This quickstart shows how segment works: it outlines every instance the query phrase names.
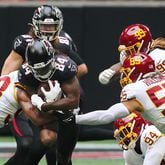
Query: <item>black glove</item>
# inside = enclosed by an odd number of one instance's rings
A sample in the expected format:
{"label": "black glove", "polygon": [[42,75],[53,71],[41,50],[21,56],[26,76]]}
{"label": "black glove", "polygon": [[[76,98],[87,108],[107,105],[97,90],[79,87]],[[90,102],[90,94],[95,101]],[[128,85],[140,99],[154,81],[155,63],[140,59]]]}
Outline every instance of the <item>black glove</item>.
{"label": "black glove", "polygon": [[75,116],[72,112],[68,111],[63,113],[63,111],[54,111],[54,113],[53,113],[59,120],[60,121],[61,121],[68,124],[76,124],[75,120]]}

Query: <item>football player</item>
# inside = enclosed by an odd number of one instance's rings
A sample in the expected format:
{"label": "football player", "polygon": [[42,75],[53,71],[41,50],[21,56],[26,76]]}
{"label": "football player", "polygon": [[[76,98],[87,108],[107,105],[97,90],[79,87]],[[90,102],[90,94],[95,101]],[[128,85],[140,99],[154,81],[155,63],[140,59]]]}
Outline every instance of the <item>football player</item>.
{"label": "football player", "polygon": [[21,111],[22,110],[29,119],[34,123],[39,126],[41,126],[48,123],[53,121],[54,119],[56,122],[57,118],[54,117],[52,120],[50,116],[46,116],[35,108],[32,104],[31,102],[30,95],[32,94],[30,91],[28,92],[25,86],[21,85],[18,80],[18,71],[14,71],[7,75],[1,76],[0,79],[1,84],[0,91],[0,96],[1,94],[0,101],[0,116],[1,114],[0,123],[0,128],[3,127],[9,123],[14,117],[18,115]]}
{"label": "football player", "polygon": [[121,71],[121,76],[120,83],[123,88],[121,92],[121,102],[113,105],[106,110],[98,110],[88,113],[82,115],[70,116],[61,120],[70,122],[74,122],[74,118],[77,124],[90,125],[95,125],[106,124],[110,123],[118,118],[124,117],[135,111],[141,112],[142,116],[146,119],[152,123],[163,133],[165,133],[165,123],[164,110],[165,106],[164,102],[165,94],[165,89],[164,85],[165,81],[165,77],[160,73],[155,71],[155,63],[151,57],[144,53],[137,53],[139,54],[134,54],[128,58],[124,61],[122,70]]}
{"label": "football player", "polygon": [[[76,48],[73,41],[67,33],[62,30],[63,24],[63,19],[62,12],[56,6],[48,5],[42,5],[35,10],[32,19],[32,24],[30,24],[30,30],[28,34],[20,35],[16,37],[13,44],[13,48],[8,57],[7,57],[3,66],[1,74],[4,75],[10,73],[10,72],[18,69],[22,63],[26,62],[25,55],[25,51],[27,44],[33,40],[33,38],[45,38],[49,40],[55,48],[57,48],[64,53],[69,56],[76,62],[78,66],[78,70],[77,75],[79,77],[85,75],[88,71],[87,66],[76,52]],[[17,145],[17,149],[15,155],[5,164],[16,164],[15,162],[19,162],[17,164],[23,164],[23,163],[27,157],[27,161],[33,161],[33,164],[37,164],[43,155],[48,149],[40,143],[39,134],[39,129],[31,123],[29,121],[25,115],[22,113],[12,121],[11,126],[12,132],[16,139]],[[55,162],[55,156],[56,150],[51,149],[54,147],[49,147],[52,151],[49,157],[49,165]],[[71,148],[67,148],[62,147],[61,149],[64,149],[64,154]],[[73,145],[75,145],[75,141],[72,137],[73,142],[69,142]],[[78,133],[78,129],[74,127]],[[20,133],[18,135],[18,129]],[[70,151],[68,151],[70,157]],[[34,141],[33,143],[32,145],[32,141]],[[30,152],[29,150],[30,147]]]}
{"label": "football player", "polygon": [[160,165],[163,159],[165,159],[165,151],[164,147],[165,143],[165,136],[153,125],[147,121],[143,119],[141,115],[138,113],[131,113],[131,114],[124,118],[117,119],[114,123],[115,130],[114,132],[114,136],[116,139],[119,145],[122,147],[123,151],[123,156],[125,161],[125,165],[137,165],[141,164],[146,165],[156,165],[154,164]]}
{"label": "football player", "polygon": [[[37,38],[32,41],[32,42],[28,44],[26,51],[26,58],[27,64],[23,64],[19,72],[19,82],[24,85],[31,89],[38,89],[43,82],[50,80],[55,81],[59,81],[62,92],[64,95],[62,98],[56,99],[57,95],[59,95],[55,89],[55,91],[50,87],[51,91],[42,90],[47,100],[43,100],[36,94],[32,95],[31,99],[32,103],[40,110],[43,110],[43,106],[41,109],[41,105],[44,103],[44,112],[51,111],[46,113],[55,116],[59,114],[61,115],[72,114],[74,113],[74,109],[79,106],[80,93],[80,89],[79,82],[77,76],[77,65],[67,56],[62,54],[57,53],[54,57],[50,55],[55,53],[51,43],[46,40]],[[78,137],[77,126],[75,123],[68,125],[63,122],[59,122],[57,126],[56,122],[54,125],[46,125],[44,128],[44,133],[40,134],[41,136],[41,140],[46,138],[46,142],[50,145],[54,141],[54,137],[49,137],[45,136],[45,130],[46,132],[48,127],[54,135],[58,130],[57,148],[57,152],[58,164],[71,164],[71,156]],[[27,160],[29,164],[34,163],[30,161],[32,160]]]}
{"label": "football player", "polygon": [[121,34],[119,38],[119,45],[120,59],[120,63],[115,64],[110,67],[111,68],[106,69],[99,74],[99,82],[102,84],[108,84],[110,80],[117,76],[120,72],[119,71],[122,66],[123,62],[125,59],[126,58],[133,53],[138,52],[144,52],[149,53],[149,54],[153,59],[155,62],[156,68],[158,72],[164,73],[165,71],[165,66],[164,62],[165,58],[165,50],[164,52],[165,44],[165,39],[163,38],[158,38],[154,40],[152,40],[152,35],[149,28],[146,26],[142,24],[132,24],[124,29]]}

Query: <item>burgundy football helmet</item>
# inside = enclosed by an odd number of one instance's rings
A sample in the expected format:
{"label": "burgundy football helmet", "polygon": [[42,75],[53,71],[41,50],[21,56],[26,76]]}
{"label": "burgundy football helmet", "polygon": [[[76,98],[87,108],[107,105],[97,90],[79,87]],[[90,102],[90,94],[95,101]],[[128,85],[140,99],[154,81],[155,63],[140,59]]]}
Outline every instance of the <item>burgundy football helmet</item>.
{"label": "burgundy football helmet", "polygon": [[144,52],[148,53],[148,50],[149,52],[152,41],[152,36],[150,31],[148,27],[142,24],[132,24],[124,29],[121,34],[119,40],[119,48],[118,48],[120,52],[124,49],[125,52],[129,55],[130,55],[137,52]]}
{"label": "burgundy football helmet", "polygon": [[120,71],[121,72],[120,83],[121,87],[123,87],[128,84],[134,82],[135,82],[141,79],[146,74],[152,72],[152,73],[155,72],[155,65],[154,61],[150,56],[145,53],[139,53],[141,52],[133,54],[124,60],[123,66]]}
{"label": "burgundy football helmet", "polygon": [[126,117],[125,118],[121,118],[117,119],[114,123],[115,130],[114,132],[114,136],[118,142],[121,147],[125,150],[136,147],[135,146],[135,144],[142,132],[147,124],[149,125],[149,122],[144,119],[143,118],[140,114],[136,112],[137,113],[132,113]]}

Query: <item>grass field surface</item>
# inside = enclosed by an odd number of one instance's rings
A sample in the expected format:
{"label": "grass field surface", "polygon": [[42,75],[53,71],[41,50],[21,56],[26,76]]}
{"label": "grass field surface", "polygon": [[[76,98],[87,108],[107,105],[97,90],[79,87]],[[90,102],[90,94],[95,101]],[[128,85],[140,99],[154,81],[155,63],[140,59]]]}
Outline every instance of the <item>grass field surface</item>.
{"label": "grass field surface", "polygon": [[[105,149],[114,145],[115,146],[117,146],[115,140],[103,140],[101,141],[94,141],[78,142],[78,146],[74,153],[73,154],[73,165],[124,165],[124,162],[122,158],[122,153],[121,151],[117,152],[109,151],[101,151],[94,148],[95,149],[91,151],[88,151],[88,146],[90,149],[97,146],[99,147],[101,146],[105,146],[104,150]],[[3,165],[9,158],[14,153],[9,152],[4,154],[2,150],[0,145],[0,165]],[[15,143],[15,141],[13,137],[0,137],[0,143],[4,145],[10,143],[16,144]],[[44,156],[43,158],[40,162],[39,165],[47,165],[45,158]],[[83,151],[85,147],[86,151]],[[79,147],[81,151],[79,151]]]}

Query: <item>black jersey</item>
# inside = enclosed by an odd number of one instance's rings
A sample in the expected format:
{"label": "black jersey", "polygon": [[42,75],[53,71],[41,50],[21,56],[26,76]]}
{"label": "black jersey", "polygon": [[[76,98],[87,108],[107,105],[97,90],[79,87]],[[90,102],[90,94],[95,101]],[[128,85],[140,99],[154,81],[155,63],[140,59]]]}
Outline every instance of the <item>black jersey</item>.
{"label": "black jersey", "polygon": [[12,49],[20,55],[25,62],[25,51],[28,44],[30,42],[33,40],[32,36],[28,35],[20,35],[16,37],[13,44],[13,48]]}
{"label": "black jersey", "polygon": [[[77,73],[77,67],[76,63],[67,56],[61,55],[57,55],[55,56],[55,60],[54,67],[55,71],[50,80],[56,80],[60,83],[62,83],[68,80],[73,78]],[[38,89],[38,88],[42,82],[41,82],[35,78],[27,64],[26,63],[22,65],[19,71],[19,73],[18,78],[20,83],[33,89]]]}
{"label": "black jersey", "polygon": [[[70,36],[66,32],[62,30],[59,35],[59,37],[61,37],[64,39],[61,39],[57,46],[53,46],[54,48],[62,50],[61,52],[65,53],[74,61],[75,61],[76,64],[79,65],[85,62],[83,62],[83,61],[77,52],[77,49],[75,44]],[[20,55],[25,62],[25,54],[26,48],[29,42],[31,42],[33,39],[31,35],[25,34],[24,35],[20,35],[15,38],[14,42],[12,47],[13,47],[12,49]]]}

